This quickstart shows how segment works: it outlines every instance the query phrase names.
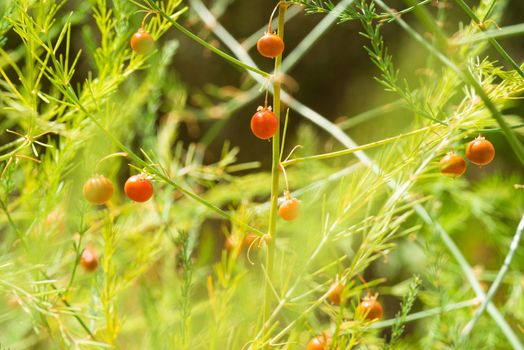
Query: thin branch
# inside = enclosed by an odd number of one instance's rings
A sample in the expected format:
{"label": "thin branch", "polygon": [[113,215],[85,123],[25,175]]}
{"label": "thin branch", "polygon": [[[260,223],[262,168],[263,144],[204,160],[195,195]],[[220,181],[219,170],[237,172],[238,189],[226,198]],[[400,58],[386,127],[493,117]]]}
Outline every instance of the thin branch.
{"label": "thin branch", "polygon": [[338,151],[304,157],[300,158],[296,158],[292,159],[282,162],[283,165],[286,166],[306,161],[327,159],[352,154],[358,151],[366,150],[381,146],[406,138],[419,134],[419,133],[429,131],[435,127],[434,125],[430,125],[407,133],[397,135],[393,137],[387,138],[374,142],[352,148],[342,150]]}

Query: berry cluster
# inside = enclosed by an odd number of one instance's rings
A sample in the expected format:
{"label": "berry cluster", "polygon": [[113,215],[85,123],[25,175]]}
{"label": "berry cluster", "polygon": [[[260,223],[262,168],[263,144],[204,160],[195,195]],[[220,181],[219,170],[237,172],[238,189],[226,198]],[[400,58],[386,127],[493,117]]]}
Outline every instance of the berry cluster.
{"label": "berry cluster", "polygon": [[[472,163],[479,166],[485,166],[492,162],[495,156],[495,149],[492,143],[484,138],[483,136],[479,136],[469,143],[466,148],[466,156],[469,160]],[[450,152],[440,160],[440,169],[441,173],[455,177],[461,176],[465,173],[467,165],[465,159],[454,152]]]}
{"label": "berry cluster", "polygon": [[[383,307],[377,299],[378,297],[378,293],[372,296],[369,290],[367,294],[359,303],[355,311],[355,318],[366,321],[373,321],[381,319],[384,314]],[[331,285],[327,292],[327,299],[334,305],[345,305],[347,301],[346,295],[344,294],[346,287],[344,283],[339,281],[337,281]],[[325,333],[322,334],[311,339],[307,346],[307,350],[326,350],[331,348],[332,337]]]}
{"label": "berry cluster", "polygon": [[[263,140],[271,139],[275,135],[278,130],[279,125],[279,121],[277,117],[270,106],[267,106],[267,93],[265,107],[260,106],[255,114],[251,117],[251,130],[256,137]],[[274,59],[282,55],[285,47],[283,39],[278,35],[271,32],[271,25],[272,17],[271,15],[268,26],[268,30],[257,42],[257,49],[260,54],[265,57]],[[297,218],[299,211],[299,201],[291,196],[288,187],[286,177],[286,190],[284,193],[284,200],[281,204],[278,211],[279,216],[286,221],[291,221]],[[283,169],[285,176],[285,170]]]}
{"label": "berry cluster", "polygon": [[[112,182],[109,179],[102,175],[96,175],[89,179],[84,183],[83,190],[83,194],[87,201],[93,204],[100,205],[107,203],[111,199],[114,189]],[[129,199],[138,202],[145,202],[151,198],[154,190],[151,182],[146,174],[140,174],[129,177],[124,186],[124,192]]]}
{"label": "berry cluster", "polygon": [[[83,194],[85,199],[89,202],[96,205],[102,205],[108,202],[112,197],[114,190],[113,182],[103,175],[95,175],[86,181],[83,186]],[[124,186],[124,192],[129,199],[138,202],[145,202],[152,197],[154,190],[151,182],[146,174],[140,174],[129,177]],[[143,29],[143,23],[139,30],[131,36],[130,45],[134,52],[140,55],[148,55],[155,49],[155,42],[150,33]],[[80,264],[86,271],[91,272],[95,271],[98,266],[98,258],[96,252],[93,248],[87,247],[82,252],[80,256]]]}

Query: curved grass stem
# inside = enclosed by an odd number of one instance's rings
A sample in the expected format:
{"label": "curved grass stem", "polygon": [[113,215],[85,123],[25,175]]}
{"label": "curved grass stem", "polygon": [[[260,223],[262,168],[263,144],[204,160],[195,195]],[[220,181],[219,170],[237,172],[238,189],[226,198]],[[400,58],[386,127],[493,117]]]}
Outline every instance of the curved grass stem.
{"label": "curved grass stem", "polygon": [[460,338],[463,343],[467,338],[482,315],[486,309],[491,300],[498,289],[506,274],[516,251],[519,245],[524,227],[524,214],[520,221],[510,246],[509,252],[508,253],[501,268],[498,273],[486,296],[472,318],[465,327]]}
{"label": "curved grass stem", "polygon": [[268,78],[272,75],[255,67],[249,65],[235,58],[215,47],[191,32],[181,25],[176,22],[171,16],[162,10],[156,2],[151,1],[147,1],[148,5],[153,9],[159,14],[163,17],[174,27],[188,37],[221,57],[234,65],[244,69],[255,73],[266,78]]}

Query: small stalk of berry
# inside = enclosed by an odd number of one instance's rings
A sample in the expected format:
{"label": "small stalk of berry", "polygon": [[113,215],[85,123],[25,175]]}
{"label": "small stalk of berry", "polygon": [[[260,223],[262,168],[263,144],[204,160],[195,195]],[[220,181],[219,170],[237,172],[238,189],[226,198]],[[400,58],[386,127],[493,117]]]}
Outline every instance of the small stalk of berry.
{"label": "small stalk of berry", "polygon": [[[356,314],[357,318],[362,319],[368,321],[378,320],[382,318],[384,313],[383,308],[379,301],[377,300],[378,296],[378,293],[372,296],[370,289],[366,287],[367,291],[367,296],[362,299],[360,303],[356,309]],[[363,284],[367,284],[364,278],[360,275],[357,276],[362,282]]]}
{"label": "small stalk of berry", "polygon": [[140,55],[146,55],[150,53],[154,50],[155,46],[155,41],[149,32],[145,30],[145,22],[148,16],[152,14],[152,12],[148,12],[144,17],[141,24],[140,28],[133,34],[130,40],[130,45],[133,51]]}
{"label": "small stalk of berry", "polygon": [[280,1],[273,10],[269,20],[267,32],[257,41],[257,49],[260,54],[265,57],[270,58],[276,58],[279,56],[281,56],[284,50],[285,46],[283,39],[282,32],[279,32],[279,35],[273,33],[271,26],[274,15],[276,11],[282,4]]}

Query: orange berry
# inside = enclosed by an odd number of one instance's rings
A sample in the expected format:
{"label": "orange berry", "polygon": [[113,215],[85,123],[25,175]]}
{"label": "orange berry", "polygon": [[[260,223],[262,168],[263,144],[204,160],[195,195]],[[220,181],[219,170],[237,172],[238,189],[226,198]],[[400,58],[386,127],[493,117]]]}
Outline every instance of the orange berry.
{"label": "orange berry", "polygon": [[297,218],[297,217],[299,213],[299,201],[295,198],[290,197],[285,199],[283,203],[280,205],[278,213],[281,218],[287,221],[291,221]]}
{"label": "orange berry", "polygon": [[341,303],[342,299],[342,295],[344,291],[345,285],[340,282],[334,282],[336,283],[332,284],[328,292],[328,298],[331,302],[331,303],[335,305],[339,305]]}
{"label": "orange berry", "polygon": [[466,155],[469,160],[474,164],[482,166],[486,165],[492,162],[495,156],[495,149],[492,143],[481,136],[479,136],[468,144],[466,150]]}
{"label": "orange berry", "polygon": [[268,108],[262,108],[253,115],[251,122],[251,129],[254,135],[259,138],[265,140],[273,137],[276,132],[278,128],[278,120],[275,114]]}
{"label": "orange berry", "polygon": [[325,335],[327,334],[322,334],[311,339],[308,344],[307,346],[307,350],[325,350],[329,349],[331,342],[331,336]]}
{"label": "orange berry", "polygon": [[130,42],[131,48],[137,53],[141,55],[146,55],[153,51],[155,46],[155,42],[152,36],[146,31],[141,28],[136,32],[132,36]]}
{"label": "orange berry", "polygon": [[440,170],[442,174],[454,176],[460,176],[464,174],[466,170],[466,162],[463,157],[458,155],[453,152],[450,152],[440,160]]}
{"label": "orange berry", "polygon": [[357,314],[363,315],[364,319],[369,321],[383,318],[383,308],[381,304],[377,301],[376,296],[368,296],[363,299],[357,308]]}
{"label": "orange berry", "polygon": [[262,56],[270,58],[274,58],[282,54],[284,50],[284,41],[278,35],[270,33],[265,33],[257,42],[257,48],[259,52]]}
{"label": "orange berry", "polygon": [[140,175],[131,176],[126,182],[124,187],[124,191],[127,197],[132,200],[138,202],[144,202],[148,200],[152,197],[153,193],[153,187],[151,183],[145,174],[138,174]]}
{"label": "orange berry", "polygon": [[113,193],[113,185],[111,181],[107,178],[101,175],[97,175],[89,179],[84,183],[83,188],[83,194],[87,201],[94,204],[100,205],[110,200]]}
{"label": "orange berry", "polygon": [[92,272],[96,270],[98,266],[98,259],[96,253],[93,249],[89,248],[85,248],[81,255],[80,262],[81,266],[88,272]]}

